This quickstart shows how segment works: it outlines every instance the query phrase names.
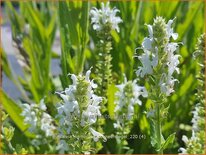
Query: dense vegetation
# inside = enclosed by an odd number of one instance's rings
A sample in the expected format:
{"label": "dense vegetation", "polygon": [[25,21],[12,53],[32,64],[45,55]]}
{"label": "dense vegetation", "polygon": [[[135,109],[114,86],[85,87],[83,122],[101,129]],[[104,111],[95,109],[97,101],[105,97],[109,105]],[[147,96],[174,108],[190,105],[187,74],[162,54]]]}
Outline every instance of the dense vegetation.
{"label": "dense vegetation", "polygon": [[[3,141],[1,145],[4,153],[63,153],[82,153],[157,153],[163,153],[177,153],[180,147],[186,147],[182,138],[183,134],[191,138],[192,132],[192,118],[196,105],[200,100],[196,95],[202,93],[202,100],[204,100],[204,87],[199,87],[199,73],[204,74],[199,63],[204,64],[202,59],[195,59],[193,55],[197,49],[199,36],[204,33],[205,22],[204,1],[173,1],[169,2],[159,1],[152,1],[110,2],[110,8],[116,7],[119,11],[115,11],[116,18],[112,18],[117,25],[112,28],[110,24],[98,23],[104,26],[100,29],[94,26],[96,19],[91,19],[99,12],[92,7],[101,8],[101,2],[72,2],[68,1],[50,2],[17,2],[15,9],[10,1],[5,3],[12,32],[12,39],[19,52],[16,56],[25,76],[21,77],[16,75],[15,68],[11,68],[5,51],[1,48],[3,72],[17,87],[22,97],[15,101],[1,89],[1,100],[3,108],[3,122],[2,131]],[[163,146],[151,145],[152,138],[156,133],[152,129],[151,119],[147,117],[155,99],[154,92],[151,96],[150,91],[146,95],[142,86],[148,90],[158,91],[156,85],[151,85],[151,79],[155,82],[158,76],[149,78],[149,74],[145,76],[137,76],[136,72],[142,64],[138,57],[142,55],[143,50],[139,49],[142,45],[144,38],[149,36],[147,24],[153,25],[153,29],[155,29],[154,19],[159,16],[163,17],[165,22],[173,20],[172,28],[179,38],[171,40],[179,45],[175,52],[179,55],[179,74],[175,73],[173,78],[179,80],[172,86],[174,91],[160,97],[158,101],[164,102],[165,117],[161,124],[161,131],[164,137],[170,137]],[[118,98],[121,100],[121,91],[126,94],[125,103],[132,98],[142,101],[134,104],[134,109],[131,113],[133,118],[118,129],[114,124],[119,125],[115,115],[122,116],[126,107],[120,112],[115,108]],[[38,115],[47,115],[47,120],[43,123],[48,124],[37,131],[37,127],[31,128],[31,121],[25,120],[30,105]],[[78,113],[87,113],[90,107],[87,103],[97,102],[95,113],[95,118],[90,119],[85,116],[83,126],[80,122]],[[74,117],[73,125],[75,129],[70,131],[71,125],[60,124],[62,116],[59,108],[74,109],[65,113],[65,118],[70,116]],[[60,59],[61,75],[53,76],[51,72],[51,59]],[[60,33],[61,54],[57,54],[52,48],[55,37],[58,32]],[[72,135],[64,141],[60,138],[49,135],[56,134],[62,129],[58,128],[59,124],[69,130],[60,131],[63,136]],[[129,96],[133,87],[141,93],[137,96]],[[66,140],[69,149],[57,147],[61,142],[64,148]],[[159,41],[157,46],[161,48],[167,43]],[[205,45],[201,45],[202,56],[204,58]],[[75,100],[82,104],[75,110]],[[67,102],[73,102],[73,107],[66,106]],[[100,111],[103,117],[96,120]],[[37,145],[37,141],[43,140],[42,144]],[[48,131],[46,127],[51,127],[53,131]],[[166,70],[158,70],[159,74]],[[127,138],[117,137],[126,135]],[[93,129],[99,131],[97,135]],[[87,97],[89,92],[92,97]],[[79,138],[74,136],[84,136]],[[94,139],[90,138],[93,134]],[[42,130],[47,132],[43,134]]]}

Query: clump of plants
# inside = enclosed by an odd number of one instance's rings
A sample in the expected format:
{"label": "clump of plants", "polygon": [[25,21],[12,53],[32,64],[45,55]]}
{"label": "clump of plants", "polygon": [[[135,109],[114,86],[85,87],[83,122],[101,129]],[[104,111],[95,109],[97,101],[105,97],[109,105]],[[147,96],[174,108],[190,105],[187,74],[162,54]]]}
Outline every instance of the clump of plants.
{"label": "clump of plants", "polygon": [[[172,12],[162,10],[158,11],[161,6],[144,2],[77,2],[68,1],[46,2],[18,2],[19,10],[17,11],[11,2],[5,2],[11,26],[13,43],[17,54],[16,58],[22,72],[21,76],[15,74],[15,69],[11,66],[6,52],[2,50],[2,63],[4,74],[9,80],[15,84],[21,95],[19,99],[13,99],[1,88],[2,115],[1,134],[2,142],[0,146],[2,153],[17,154],[39,153],[50,154],[88,154],[107,153],[130,154],[134,152],[163,154],[172,151],[180,152],[184,154],[204,154],[205,126],[205,110],[204,106],[205,98],[204,70],[205,34],[201,35],[196,46],[193,59],[191,63],[188,51],[192,49],[193,43],[189,44],[192,38],[189,30],[195,26],[187,23],[197,24],[191,20],[186,22],[180,17],[173,17],[178,10],[185,10],[188,6],[179,2],[171,5]],[[180,122],[184,116],[180,116],[184,107],[187,112],[194,106],[192,122],[191,135],[182,135],[178,127]],[[53,73],[51,63],[57,60],[60,73]],[[150,4],[158,15],[164,14],[166,16],[151,16],[145,9],[151,9]],[[60,44],[61,53],[55,52],[54,44]],[[197,12],[190,12],[188,16],[195,17]],[[194,77],[190,74],[194,71],[199,73]],[[144,135],[145,139],[140,139],[139,132]],[[200,10],[201,4],[197,3],[196,9]],[[187,97],[192,100],[186,105]],[[180,144],[181,138],[184,144],[181,148]],[[179,40],[187,44],[182,46]],[[189,61],[192,65],[186,68]],[[152,24],[143,24],[149,22],[153,20]],[[145,152],[150,149],[153,152]],[[197,82],[192,83],[196,78]]]}

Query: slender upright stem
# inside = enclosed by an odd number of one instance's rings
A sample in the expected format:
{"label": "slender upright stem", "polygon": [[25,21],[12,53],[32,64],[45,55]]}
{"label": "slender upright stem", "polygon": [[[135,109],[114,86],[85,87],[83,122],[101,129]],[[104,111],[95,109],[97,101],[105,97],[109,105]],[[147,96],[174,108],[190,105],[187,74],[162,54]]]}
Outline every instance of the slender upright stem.
{"label": "slender upright stem", "polygon": [[[157,110],[157,129],[156,127],[157,131],[156,130],[157,134],[158,149],[162,148],[161,147],[161,127],[160,112],[160,103],[158,103],[156,104]],[[158,154],[163,154],[163,150],[162,149],[158,151]]]}

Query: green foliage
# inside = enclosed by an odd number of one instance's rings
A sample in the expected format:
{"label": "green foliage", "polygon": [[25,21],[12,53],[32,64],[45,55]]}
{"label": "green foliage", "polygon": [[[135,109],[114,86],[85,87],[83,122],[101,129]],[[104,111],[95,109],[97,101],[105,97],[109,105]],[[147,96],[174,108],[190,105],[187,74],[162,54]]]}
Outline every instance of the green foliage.
{"label": "green foliage", "polygon": [[10,99],[1,89],[1,101],[3,105],[4,108],[10,116],[16,125],[24,132],[26,129],[26,127],[23,122],[23,118],[19,115],[21,113],[21,109],[20,108],[16,103],[11,100],[13,99]]}
{"label": "green foliage", "polygon": [[27,150],[21,146],[17,144],[19,146],[13,147],[12,142],[14,136],[15,130],[16,129],[12,126],[11,125],[9,121],[8,120],[8,114],[6,114],[3,110],[2,114],[1,129],[1,143],[0,147],[1,149],[1,153],[12,153],[16,154],[16,152],[23,154],[27,154]]}
{"label": "green foliage", "polygon": [[[23,77],[16,76],[15,68],[12,68],[5,51],[1,48],[2,57],[1,61],[5,75],[16,85],[21,94],[20,102],[39,103],[42,98],[46,97],[46,103],[48,107],[48,113],[54,116],[56,113],[54,106],[57,102],[57,98],[53,96],[58,87],[62,90],[70,84],[68,73],[80,73],[92,66],[96,69],[98,51],[96,51],[99,39],[96,34],[92,29],[89,17],[89,10],[94,6],[99,8],[100,2],[74,2],[70,1],[48,2],[15,2],[19,9],[18,11],[14,8],[13,3],[6,1],[7,12],[12,30],[12,38],[18,51],[17,58],[20,63],[24,73]],[[191,126],[192,112],[198,97],[194,95],[197,91],[198,84],[196,76],[200,71],[199,66],[192,57],[196,42],[198,36],[203,33],[205,25],[204,17],[205,2],[199,1],[157,1],[153,2],[149,1],[131,1],[129,2],[120,1],[116,2],[110,2],[111,7],[115,7],[120,10],[119,15],[123,21],[119,26],[121,32],[111,31],[111,43],[112,48],[110,52],[112,58],[106,58],[111,61],[112,71],[111,79],[116,83],[109,85],[105,93],[108,100],[107,109],[110,117],[114,116],[114,101],[116,89],[114,85],[120,83],[124,80],[123,72],[130,81],[136,78],[135,71],[140,64],[134,57],[135,49],[140,46],[143,39],[148,33],[145,23],[151,23],[156,16],[163,16],[167,21],[176,17],[174,25],[174,30],[179,34],[178,41],[185,45],[179,47],[180,61],[180,73],[174,77],[180,81],[175,87],[175,93],[166,100],[166,105],[170,104],[170,106],[165,106],[161,116],[168,112],[168,118],[163,120],[162,131],[166,140],[162,138],[160,150],[165,149],[164,153],[178,153],[178,148],[184,144],[181,141],[183,134],[189,135],[186,124]],[[156,139],[155,128],[156,121],[150,126],[143,111],[147,111],[151,106],[151,100],[142,99],[143,105],[135,110],[137,118],[129,134],[142,134],[146,136],[146,139],[126,139],[127,145],[131,148],[126,153],[155,153],[156,151],[150,144],[151,138]],[[8,114],[15,125],[14,137],[18,140],[21,134],[25,134],[27,141],[33,136],[24,131],[28,128],[23,124],[23,119],[20,115],[21,111],[19,107],[21,103],[13,100],[1,89],[1,102],[4,109]],[[56,59],[60,59],[61,73],[59,77],[61,81],[61,86],[56,86],[55,79],[52,75],[50,68],[51,61],[54,55]],[[121,147],[114,138],[104,143],[102,149],[98,153],[116,153]],[[60,30],[61,55],[55,54],[52,50],[53,43],[56,34],[56,30]],[[106,134],[114,134],[113,119],[107,119],[104,128]],[[20,154],[26,153],[28,150],[21,149],[17,149],[16,153]],[[43,146],[37,152],[43,154],[47,147]],[[81,144],[76,144],[78,140],[70,142],[75,145],[81,148]],[[34,149],[30,147],[29,152],[36,153]],[[145,80],[139,80],[140,85],[144,84]],[[93,74],[94,79],[97,79],[99,75]],[[158,145],[154,139],[153,144]],[[147,82],[145,87],[150,87]],[[137,54],[141,53],[138,49]],[[104,71],[106,69],[99,67]]]}
{"label": "green foliage", "polygon": [[205,127],[205,89],[204,91],[205,85],[205,76],[204,72],[205,68],[204,63],[204,56],[206,48],[205,38],[205,34],[202,34],[198,39],[196,46],[196,50],[193,55],[196,60],[197,60],[197,64],[199,65],[199,72],[196,77],[197,77],[198,81],[197,86],[197,92],[195,95],[197,104],[193,105],[195,106],[195,110],[193,111],[192,126],[192,134],[191,138],[188,139],[187,136],[184,135],[182,138],[185,144],[185,148],[181,147],[180,150],[183,152],[181,153],[196,154],[204,154],[205,142],[205,131],[204,133]]}
{"label": "green foliage", "polygon": [[160,150],[164,150],[170,147],[169,145],[172,145],[174,141],[175,137],[175,133],[174,133],[170,135],[169,135],[167,139],[164,141],[159,150],[157,150],[159,153]]}
{"label": "green foliage", "polygon": [[[46,95],[53,89],[53,84],[50,77],[50,64],[52,49],[51,49],[53,42],[55,34],[56,26],[56,13],[54,9],[51,16],[51,9],[46,1],[41,4],[44,10],[40,13],[34,3],[27,2],[27,3],[23,2],[19,3],[20,11],[21,16],[19,16],[17,12],[12,5],[11,2],[7,2],[7,8],[8,14],[10,18],[12,30],[12,38],[19,52],[20,57],[18,61],[21,61],[21,65],[24,72],[24,78],[18,77],[18,81],[23,88],[27,91],[31,93],[31,97],[37,102]],[[47,20],[43,19],[49,19]]]}
{"label": "green foliage", "polygon": [[67,74],[70,73],[75,73],[77,74],[82,72],[84,67],[85,55],[85,51],[86,45],[88,41],[88,23],[89,3],[87,2],[75,2],[77,3],[66,1],[60,1],[58,2],[59,22],[60,27],[61,49],[61,59],[62,75],[60,76],[63,88],[64,87],[65,88],[69,83],[67,79]]}

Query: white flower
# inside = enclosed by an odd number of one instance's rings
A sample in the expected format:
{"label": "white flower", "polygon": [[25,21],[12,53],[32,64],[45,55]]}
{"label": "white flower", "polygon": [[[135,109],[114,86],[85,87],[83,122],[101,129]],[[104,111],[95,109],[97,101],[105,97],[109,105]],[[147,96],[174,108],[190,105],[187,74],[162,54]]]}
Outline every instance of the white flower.
{"label": "white flower", "polygon": [[92,79],[91,81],[90,78],[91,70],[89,70],[86,72],[85,79],[89,84],[88,89],[88,93],[87,94],[89,98],[92,98],[94,93],[93,90],[93,89],[97,88],[97,84],[94,83]]}
{"label": "white flower", "polygon": [[119,10],[115,8],[111,9],[110,10],[109,3],[110,2],[107,2],[105,7],[104,3],[101,3],[101,9],[98,10],[97,8],[92,8],[90,12],[91,20],[92,25],[93,23],[93,29],[97,31],[101,31],[105,25],[110,24],[108,25],[112,27],[110,28],[113,30],[117,30],[115,31],[119,32],[119,28],[118,24],[122,22],[121,18],[120,17],[116,17],[116,13],[120,11]]}
{"label": "white flower", "polygon": [[28,131],[29,130],[31,132],[36,132],[37,129],[36,128],[38,119],[36,113],[36,111],[34,111],[34,107],[36,107],[34,105],[24,104],[22,106],[22,112],[21,114],[24,118],[24,123],[29,125]]}
{"label": "white flower", "polygon": [[143,49],[147,50],[151,50],[152,48],[152,39],[150,38],[146,38],[148,37],[144,38],[142,45]]}
{"label": "white flower", "polygon": [[176,79],[174,79],[172,75],[173,75],[173,74],[175,70],[178,74],[179,72],[179,68],[177,67],[179,63],[179,62],[178,58],[181,56],[173,53],[177,50],[178,44],[176,43],[168,43],[165,48],[165,50],[167,53],[167,60],[168,72],[167,76],[164,72],[164,74],[162,74],[162,76],[159,86],[160,84],[161,90],[161,92],[165,93],[168,97],[173,91],[174,93],[174,89],[173,88],[176,81],[179,81]]}
{"label": "white flower", "polygon": [[71,78],[73,82],[73,85],[76,85],[77,83],[77,77],[73,74],[71,74]]}
{"label": "white flower", "polygon": [[191,113],[193,113],[193,117],[191,123],[192,121],[192,128],[195,132],[196,131],[200,130],[200,121],[201,121],[205,120],[200,116],[201,111],[204,111],[204,107],[199,106],[199,105],[198,103],[195,107],[195,110]]}
{"label": "white flower", "polygon": [[181,152],[181,154],[187,154],[187,150],[186,149],[181,147],[180,149],[179,147],[179,152]]}
{"label": "white flower", "polygon": [[182,141],[185,143],[189,142],[188,141],[188,137],[184,135],[182,137]]}
{"label": "white flower", "polygon": [[52,119],[50,115],[44,112],[42,116],[41,123],[41,130],[44,131],[47,137],[52,136],[54,136],[54,131],[56,128],[52,123],[53,120]]}
{"label": "white flower", "polygon": [[[73,84],[71,85],[62,92],[56,94],[59,94],[62,99],[61,103],[57,103],[57,110],[58,114],[56,116],[58,119],[59,126],[57,130],[61,136],[66,136],[69,134],[73,136],[70,137],[76,136],[76,133],[78,133],[78,129],[74,129],[74,127],[76,128],[80,128],[89,127],[85,129],[89,131],[94,135],[94,140],[99,140],[97,139],[103,136],[103,135],[88,128],[91,128],[92,124],[96,123],[98,115],[99,116],[101,116],[100,110],[100,106],[99,105],[102,100],[102,97],[100,97],[94,94],[94,90],[97,86],[90,78],[91,70],[88,70],[85,76],[81,75],[77,76],[73,74],[70,74],[73,81]],[[65,142],[68,146],[72,145],[67,143],[64,141],[60,141],[61,145],[59,145],[60,151],[63,152],[68,151],[60,148],[65,146]],[[59,140],[63,140],[60,136]]]}
{"label": "white flower", "polygon": [[167,34],[169,39],[172,35],[172,37],[175,41],[178,37],[178,33],[175,33],[174,34],[173,29],[171,26],[175,18],[173,20],[169,20],[167,24]]}
{"label": "white flower", "polygon": [[157,64],[158,60],[158,56],[154,55],[153,53],[152,58],[151,60],[151,52],[145,49],[143,54],[140,56],[138,56],[138,57],[142,64],[143,65],[137,68],[139,68],[136,72],[137,76],[143,77],[147,74],[152,74],[153,72],[153,66],[154,68]]}
{"label": "white flower", "polygon": [[99,104],[102,100],[102,98],[97,96],[93,94],[92,96],[91,103],[90,103],[85,111],[83,111],[82,116],[81,125],[84,126],[87,121],[89,124],[90,125],[95,123],[97,119],[98,116],[101,116],[100,108]]}
{"label": "white flower", "polygon": [[[159,37],[155,36],[154,37],[153,28],[154,24],[152,25],[147,25],[147,26],[149,33],[149,37],[144,38],[141,49],[143,49],[144,53],[140,56],[137,56],[141,62],[142,66],[138,67],[137,71],[136,72],[137,76],[143,77],[146,75],[152,75],[154,70],[156,66],[161,65],[162,65],[162,68],[165,68],[161,76],[162,76],[159,82],[159,85],[162,93],[165,93],[168,97],[173,91],[174,93],[174,89],[173,89],[175,81],[179,81],[173,77],[173,73],[175,72],[179,73],[179,67],[178,69],[180,55],[176,54],[175,53],[178,47],[178,43],[170,43],[170,37],[171,37],[175,40],[177,39],[178,35],[177,33],[174,33],[173,29],[171,26],[173,22],[173,20],[169,20],[165,27],[163,27],[163,30],[165,30],[166,34],[165,38],[166,42],[164,43],[163,41],[162,45],[158,45],[154,39]],[[162,19],[163,18],[157,17],[158,19]],[[162,23],[165,20],[161,20]]]}
{"label": "white flower", "polygon": [[39,105],[35,104],[23,104],[22,107],[23,109],[21,115],[24,116],[24,123],[29,125],[29,126],[28,130],[33,133],[38,134],[36,135],[40,134],[39,131],[39,129],[45,132],[45,134],[47,137],[54,136],[54,130],[57,128],[53,125],[52,121],[53,121],[51,116],[50,115],[46,113],[46,107],[43,99],[42,98]]}
{"label": "white flower", "polygon": [[93,136],[94,141],[97,142],[100,138],[104,138],[103,139],[105,142],[107,140],[105,136],[102,134],[98,132],[91,128],[89,128],[89,129]]}
{"label": "white flower", "polygon": [[153,39],[153,32],[152,25],[147,25],[149,33],[150,40],[151,39]]}
{"label": "white flower", "polygon": [[[59,123],[58,132],[59,130],[60,134],[64,134],[64,129],[69,135],[71,130],[71,129],[73,125],[72,124],[72,120],[73,122],[72,118],[76,116],[77,117],[78,117],[80,112],[79,109],[78,102],[76,100],[72,101],[67,101],[66,99],[66,102],[57,104],[57,109],[58,113],[55,117],[59,119]],[[67,95],[63,95],[65,99],[66,96]],[[62,98],[62,95],[61,96]]]}
{"label": "white flower", "polygon": [[201,115],[201,111],[203,112],[205,111],[204,106],[200,106],[198,103],[195,108],[195,111],[193,111],[192,128],[192,136],[189,138],[187,138],[184,134],[182,137],[182,141],[185,143],[186,149],[182,148],[180,148],[180,151],[185,154],[189,153],[190,154],[192,153],[201,154],[201,150],[203,150],[205,145],[205,143],[204,145],[205,140],[204,136],[202,132],[204,131],[204,125],[202,127],[201,122],[204,124],[205,120],[205,115]]}
{"label": "white flower", "polygon": [[46,109],[47,109],[43,99],[41,100],[40,101],[39,108],[44,111],[46,111]]}
{"label": "white flower", "polygon": [[121,125],[119,121],[118,121],[112,125],[114,125],[114,128],[121,128]]}
{"label": "white flower", "polygon": [[144,38],[142,45],[143,49],[148,50],[150,51],[152,48],[152,44],[154,40],[153,36],[153,32],[152,25],[147,25],[149,33],[149,39],[148,37]]}
{"label": "white flower", "polygon": [[171,76],[167,76],[165,75],[167,74],[163,73],[159,84],[160,86],[161,92],[167,95],[168,97],[173,91],[174,93],[174,89],[173,88],[176,81],[179,81],[177,79],[173,79],[173,77]]}
{"label": "white flower", "polygon": [[179,63],[179,62],[178,58],[181,56],[173,53],[177,50],[178,44],[176,43],[168,43],[166,47],[165,48],[166,52],[167,50],[167,55],[168,59],[167,57],[168,63],[167,61],[168,68],[168,72],[170,77],[172,75],[174,71],[178,71],[176,72],[179,73],[179,68],[177,67]]}
{"label": "white flower", "polygon": [[64,111],[65,114],[68,113],[74,112],[74,110],[78,110],[76,111],[79,112],[78,102],[76,100],[72,100],[73,98],[71,99],[70,97],[73,97],[74,95],[75,94],[71,93],[71,96],[68,95],[70,95],[67,91],[67,95],[66,95],[59,93],[57,93],[61,95],[60,96],[63,100],[64,101],[64,105],[62,106],[61,104],[57,109],[61,110],[58,112],[62,113]]}
{"label": "white flower", "polygon": [[[126,116],[127,118],[126,120],[131,120],[132,117],[134,113],[134,105],[138,104],[141,105],[142,103],[140,99],[139,98],[140,96],[147,97],[148,95],[148,94],[145,88],[136,84],[137,81],[136,80],[132,81],[127,81],[126,77],[125,76],[124,83],[121,84],[116,86],[118,89],[118,90],[115,95],[116,95],[115,104],[116,104],[115,109],[115,113],[117,117],[117,121],[114,123],[114,127],[117,128],[121,127],[121,124],[123,124],[125,120],[119,118],[118,117]],[[127,109],[126,111],[124,110]]]}
{"label": "white flower", "polygon": [[30,124],[32,126],[36,126],[37,120],[37,118],[35,112],[33,110],[33,106],[28,104],[23,104],[22,107],[23,109],[21,115],[25,117],[24,119],[24,123],[26,124]]}
{"label": "white flower", "polygon": [[153,68],[157,66],[158,64],[158,60],[159,62],[158,57],[159,59],[158,54],[158,48],[156,46],[155,49],[153,50],[155,50],[153,54],[152,52],[152,66]]}

